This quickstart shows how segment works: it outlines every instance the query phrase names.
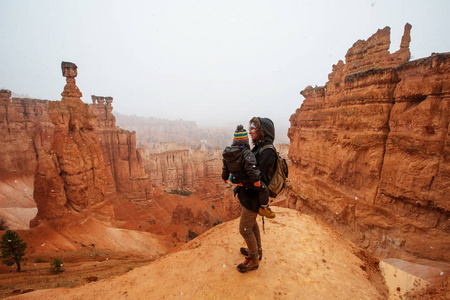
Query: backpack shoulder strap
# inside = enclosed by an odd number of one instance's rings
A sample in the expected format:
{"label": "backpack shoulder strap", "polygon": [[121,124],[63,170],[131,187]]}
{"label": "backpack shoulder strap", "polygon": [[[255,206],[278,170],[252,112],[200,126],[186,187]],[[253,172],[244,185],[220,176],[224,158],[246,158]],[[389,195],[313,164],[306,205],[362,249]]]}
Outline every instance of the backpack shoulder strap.
{"label": "backpack shoulder strap", "polygon": [[259,149],[258,153],[259,153],[260,156],[262,152],[267,149],[272,149],[276,154],[277,152],[275,146],[272,144],[268,144],[270,145],[265,145]]}

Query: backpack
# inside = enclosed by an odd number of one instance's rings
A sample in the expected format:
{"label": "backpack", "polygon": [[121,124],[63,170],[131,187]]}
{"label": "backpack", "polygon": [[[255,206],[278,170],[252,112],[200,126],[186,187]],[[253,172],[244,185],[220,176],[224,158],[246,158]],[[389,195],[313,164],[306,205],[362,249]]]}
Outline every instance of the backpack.
{"label": "backpack", "polygon": [[272,149],[276,153],[277,157],[275,169],[274,174],[272,174],[271,180],[268,184],[269,196],[275,199],[281,192],[284,188],[288,177],[288,166],[286,160],[280,156],[276,150],[275,146],[271,144],[272,145],[266,145],[262,147],[259,151],[259,156],[266,149]]}

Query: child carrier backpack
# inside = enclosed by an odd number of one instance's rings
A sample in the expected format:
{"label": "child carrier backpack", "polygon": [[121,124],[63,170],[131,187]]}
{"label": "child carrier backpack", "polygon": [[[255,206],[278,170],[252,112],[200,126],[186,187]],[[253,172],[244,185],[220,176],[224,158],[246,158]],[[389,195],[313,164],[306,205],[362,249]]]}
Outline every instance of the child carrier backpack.
{"label": "child carrier backpack", "polygon": [[266,145],[262,147],[259,151],[259,156],[266,149],[272,149],[276,153],[277,157],[275,169],[274,173],[271,178],[270,183],[268,183],[269,196],[273,198],[277,197],[285,187],[288,176],[288,166],[286,160],[280,156],[273,144],[269,144],[271,145]]}

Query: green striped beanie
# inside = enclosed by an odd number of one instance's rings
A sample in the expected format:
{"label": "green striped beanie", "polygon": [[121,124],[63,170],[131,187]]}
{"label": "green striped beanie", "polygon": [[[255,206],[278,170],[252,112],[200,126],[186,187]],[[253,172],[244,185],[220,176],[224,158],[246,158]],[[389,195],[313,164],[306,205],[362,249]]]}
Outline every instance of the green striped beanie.
{"label": "green striped beanie", "polygon": [[244,145],[249,143],[248,138],[248,134],[246,130],[244,129],[242,125],[238,125],[234,133],[234,144]]}

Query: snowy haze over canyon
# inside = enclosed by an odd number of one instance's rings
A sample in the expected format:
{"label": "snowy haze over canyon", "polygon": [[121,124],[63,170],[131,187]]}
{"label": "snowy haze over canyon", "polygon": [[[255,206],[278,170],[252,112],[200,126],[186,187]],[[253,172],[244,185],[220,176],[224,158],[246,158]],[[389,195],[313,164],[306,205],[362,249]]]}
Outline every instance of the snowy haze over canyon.
{"label": "snowy haze over canyon", "polygon": [[446,14],[450,7],[448,1],[280,1],[272,2],[250,1],[127,1],[81,1],[71,2],[49,1],[7,1],[0,3],[0,25],[2,38],[0,88],[8,89],[17,94],[41,99],[60,100],[64,79],[58,70],[62,60],[73,62],[80,68],[76,83],[83,94],[82,101],[89,103],[91,94],[114,97],[114,111],[122,114],[194,121],[201,126],[234,126],[241,123],[248,127],[248,120],[254,116],[270,117],[276,124],[278,132],[286,132],[290,124],[289,118],[301,104],[303,97],[298,93],[309,85],[324,85],[332,65],[343,59],[349,46],[359,39],[365,39],[379,29],[389,26],[391,30],[391,53],[398,50],[405,23],[412,24],[411,60],[426,57],[433,52],[446,52],[450,47],[447,30],[450,22]]}

